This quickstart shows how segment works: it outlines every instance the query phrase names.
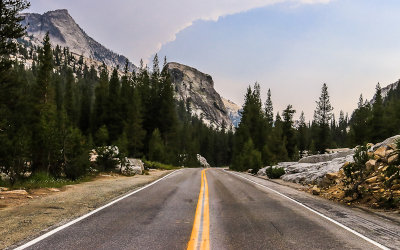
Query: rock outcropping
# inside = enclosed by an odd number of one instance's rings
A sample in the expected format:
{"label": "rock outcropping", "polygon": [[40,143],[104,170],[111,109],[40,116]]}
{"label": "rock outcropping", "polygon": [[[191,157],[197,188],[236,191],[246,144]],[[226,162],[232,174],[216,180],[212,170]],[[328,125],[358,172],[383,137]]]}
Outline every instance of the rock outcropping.
{"label": "rock outcropping", "polygon": [[222,97],[222,100],[227,110],[229,116],[231,120],[234,127],[237,128],[241,120],[242,114],[241,116],[241,111],[242,111],[241,107],[236,104],[233,102]]}
{"label": "rock outcropping", "polygon": [[202,167],[206,168],[210,168],[210,166],[206,159],[207,158],[205,158],[199,154],[197,154],[197,159],[199,162],[201,166]]}
{"label": "rock outcropping", "polygon": [[317,188],[321,191],[317,194],[329,199],[347,203],[360,203],[368,205],[375,208],[400,208],[400,167],[398,143],[396,143],[400,136],[395,136],[375,145],[367,152],[368,156],[368,160],[364,164],[359,162],[357,167],[348,162],[344,164],[342,168],[336,172],[326,174],[323,182]]}
{"label": "rock outcropping", "polygon": [[[43,15],[34,13],[23,13],[22,15],[26,19],[21,23],[27,27],[27,32],[31,39],[32,44],[36,45],[40,45],[46,33],[49,32],[50,40],[54,48],[57,44],[62,47],[68,47],[72,52],[97,61],[102,62],[111,67],[115,67],[118,66],[123,67],[127,59],[126,57],[117,54],[106,48],[85,33],[69,14],[67,10],[57,10],[44,13]],[[130,62],[130,71],[137,68]]]}
{"label": "rock outcropping", "polygon": [[[354,149],[349,149],[349,150],[338,152],[331,154],[325,154],[315,155],[303,158],[298,162],[285,162],[279,163],[273,167],[282,168],[285,170],[285,174],[281,178],[285,181],[303,184],[319,184],[323,181],[326,174],[336,172],[340,170],[344,163],[349,162],[353,162]],[[265,167],[259,171],[258,175],[265,175]]]}
{"label": "rock outcropping", "polygon": [[216,128],[220,128],[224,126],[229,129],[233,126],[232,121],[231,121],[227,110],[220,96],[214,88],[214,83],[212,77],[209,75],[201,72],[194,68],[174,62],[166,64],[167,69],[171,76],[171,79],[175,88],[175,98],[178,100],[183,101],[187,104],[189,103],[192,114],[202,119],[206,125]]}
{"label": "rock outcropping", "polygon": [[[104,61],[110,70],[118,66],[121,68],[125,65],[127,58],[117,54],[106,48],[85,33],[69,14],[67,10],[56,10],[47,12],[43,14],[27,13],[22,14],[26,19],[21,23],[27,27],[28,36],[24,38],[24,43],[26,43],[38,46],[42,46],[42,41],[46,33],[49,32],[51,43],[53,47],[59,46],[68,48],[77,61],[82,54],[84,63],[90,66],[100,67]],[[238,125],[240,118],[239,107],[231,101],[225,101],[227,108],[223,100],[214,88],[214,83],[212,77],[188,66],[176,63],[168,63],[167,66],[175,86],[175,98],[190,104],[192,114],[202,118],[204,123],[215,128],[220,128],[224,126],[228,129],[232,128]],[[131,63],[129,63],[129,71],[136,70],[136,66]]]}

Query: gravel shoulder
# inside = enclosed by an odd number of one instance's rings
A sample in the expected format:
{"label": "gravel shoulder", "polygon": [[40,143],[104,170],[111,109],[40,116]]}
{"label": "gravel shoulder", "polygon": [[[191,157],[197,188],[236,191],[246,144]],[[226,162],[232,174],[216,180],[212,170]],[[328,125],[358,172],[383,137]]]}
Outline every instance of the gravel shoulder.
{"label": "gravel shoulder", "polygon": [[148,175],[137,175],[132,177],[128,177],[116,175],[101,175],[93,181],[72,185],[66,186],[59,190],[55,189],[47,189],[33,190],[29,191],[29,198],[25,195],[21,197],[16,196],[6,197],[0,201],[0,248],[4,249],[22,241],[33,239],[41,234],[89,212],[128,192],[136,189],[164,176],[173,171],[157,170],[151,170]]}

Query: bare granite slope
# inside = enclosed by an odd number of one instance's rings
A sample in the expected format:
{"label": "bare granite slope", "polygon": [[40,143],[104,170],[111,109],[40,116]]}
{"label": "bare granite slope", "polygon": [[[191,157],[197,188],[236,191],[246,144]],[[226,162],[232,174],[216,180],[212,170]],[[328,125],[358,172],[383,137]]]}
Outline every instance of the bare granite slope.
{"label": "bare granite slope", "polygon": [[[33,44],[39,45],[48,31],[49,33],[51,42],[54,47],[57,45],[64,47],[68,47],[70,51],[83,56],[97,61],[102,62],[111,67],[124,66],[127,59],[126,57],[113,52],[102,45],[86,34],[74,20],[70,15],[66,9],[60,10],[50,11],[43,14],[44,15],[33,13],[23,13],[22,15],[26,19],[21,23],[27,27],[27,33],[32,39]],[[137,68],[130,62],[130,69],[132,70]]]}

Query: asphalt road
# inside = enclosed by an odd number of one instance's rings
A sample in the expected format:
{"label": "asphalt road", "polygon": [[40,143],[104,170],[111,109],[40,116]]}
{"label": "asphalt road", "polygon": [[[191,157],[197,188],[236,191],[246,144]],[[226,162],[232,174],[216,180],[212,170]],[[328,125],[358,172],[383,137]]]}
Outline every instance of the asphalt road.
{"label": "asphalt road", "polygon": [[170,175],[157,183],[134,194],[80,221],[57,232],[29,247],[27,249],[164,249],[301,249],[379,249],[378,247],[351,232],[278,194],[221,169],[184,169]]}

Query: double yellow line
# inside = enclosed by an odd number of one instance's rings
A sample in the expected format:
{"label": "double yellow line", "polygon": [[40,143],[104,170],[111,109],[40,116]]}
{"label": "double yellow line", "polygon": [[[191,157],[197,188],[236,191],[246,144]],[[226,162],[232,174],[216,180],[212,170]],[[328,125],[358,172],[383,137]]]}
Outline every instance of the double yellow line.
{"label": "double yellow line", "polygon": [[208,186],[206,174],[206,170],[201,170],[201,185],[195,216],[193,227],[190,239],[188,243],[187,250],[198,250],[196,249],[206,250],[210,249],[210,239],[209,241],[210,236],[209,229],[210,225],[209,214],[209,203]]}

